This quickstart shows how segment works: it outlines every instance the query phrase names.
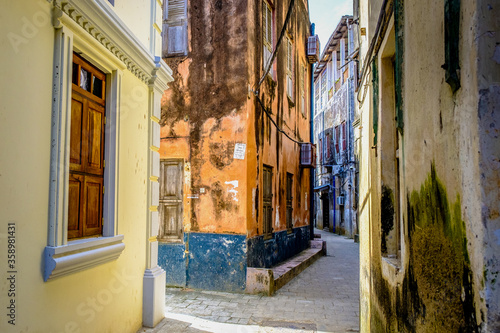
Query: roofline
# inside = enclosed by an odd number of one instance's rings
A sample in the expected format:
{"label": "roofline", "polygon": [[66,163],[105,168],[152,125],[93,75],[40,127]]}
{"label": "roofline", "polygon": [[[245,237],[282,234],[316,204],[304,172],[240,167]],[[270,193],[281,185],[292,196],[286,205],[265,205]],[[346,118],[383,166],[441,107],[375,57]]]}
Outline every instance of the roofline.
{"label": "roofline", "polygon": [[[327,55],[333,52],[328,49],[337,45],[335,42],[339,40],[339,37],[336,38],[335,35],[342,32],[342,28],[348,24],[346,23],[351,23],[354,19],[352,15],[345,15],[341,17],[341,18],[337,26],[330,36],[328,41],[321,55],[320,60],[316,66],[314,72],[314,79],[316,79],[325,66],[330,59],[332,57]],[[325,56],[329,56],[327,58],[325,61]]]}

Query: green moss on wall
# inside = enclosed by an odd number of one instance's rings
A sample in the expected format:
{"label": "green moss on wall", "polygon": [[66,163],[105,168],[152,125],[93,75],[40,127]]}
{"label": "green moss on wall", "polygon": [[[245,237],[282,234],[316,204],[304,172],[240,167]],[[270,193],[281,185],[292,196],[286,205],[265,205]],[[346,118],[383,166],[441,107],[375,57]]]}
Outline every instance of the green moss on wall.
{"label": "green moss on wall", "polygon": [[417,289],[409,292],[417,293],[422,304],[422,317],[417,323],[416,331],[435,332],[477,332],[477,327],[473,300],[470,264],[467,250],[465,225],[461,217],[461,203],[458,194],[453,203],[449,202],[445,186],[438,178],[434,165],[432,165],[430,174],[420,189],[409,194],[408,203],[408,221],[410,233],[410,265],[412,266]]}
{"label": "green moss on wall", "polygon": [[[430,173],[420,188],[408,194],[407,199],[408,240],[407,249],[409,264],[405,266],[403,284],[395,289],[383,278],[381,266],[372,265],[373,280],[372,309],[372,327],[375,331],[398,332],[479,332],[475,313],[472,277],[468,252],[465,224],[461,216],[461,203],[459,195],[450,203],[444,184],[438,178],[433,164]],[[380,324],[385,322],[387,327],[383,328]]]}

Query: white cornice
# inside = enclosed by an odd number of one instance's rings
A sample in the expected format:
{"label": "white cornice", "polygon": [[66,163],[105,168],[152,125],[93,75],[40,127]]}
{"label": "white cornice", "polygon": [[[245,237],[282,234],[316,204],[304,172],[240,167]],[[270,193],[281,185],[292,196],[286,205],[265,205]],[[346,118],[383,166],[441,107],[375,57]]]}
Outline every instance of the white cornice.
{"label": "white cornice", "polygon": [[148,84],[153,84],[165,90],[168,82],[173,80],[171,70],[162,59],[151,54],[148,49],[144,46],[116,14],[104,0],[53,0],[54,12],[53,23],[56,28],[70,19],[75,22],[107,49],[126,66],[128,70],[144,82]]}

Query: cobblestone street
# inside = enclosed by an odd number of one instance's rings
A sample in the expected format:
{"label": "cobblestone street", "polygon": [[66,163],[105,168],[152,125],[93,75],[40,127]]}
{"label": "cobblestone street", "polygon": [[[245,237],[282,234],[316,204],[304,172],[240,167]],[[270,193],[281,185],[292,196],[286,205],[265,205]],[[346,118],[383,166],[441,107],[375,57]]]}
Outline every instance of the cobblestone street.
{"label": "cobblestone street", "polygon": [[166,293],[166,319],[154,329],[143,329],[139,332],[157,333],[188,332],[333,332],[359,332],[359,246],[353,240],[323,231],[315,230],[327,243],[327,256],[322,257],[278,291],[272,297],[219,292],[183,290],[169,287]]}

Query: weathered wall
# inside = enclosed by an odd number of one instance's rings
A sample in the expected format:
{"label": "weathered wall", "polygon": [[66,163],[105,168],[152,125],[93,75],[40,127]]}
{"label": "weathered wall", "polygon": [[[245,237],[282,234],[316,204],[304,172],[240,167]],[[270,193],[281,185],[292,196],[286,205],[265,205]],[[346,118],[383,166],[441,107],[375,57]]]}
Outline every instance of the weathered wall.
{"label": "weathered wall", "polygon": [[[233,158],[235,143],[247,143],[246,131],[247,125],[246,107],[248,90],[247,84],[246,35],[247,6],[245,1],[209,1],[193,0],[188,2],[188,39],[189,51],[187,57],[166,58],[174,73],[174,81],[164,95],[162,101],[161,158],[175,158],[184,160],[183,199],[183,237],[182,244],[159,243],[159,263],[167,271],[167,284],[205,289],[239,291],[244,290],[246,271],[246,218],[247,187],[245,174],[248,162],[248,152],[243,160]],[[237,245],[227,251],[219,245],[228,243]]]}
{"label": "weathered wall", "polygon": [[[246,54],[246,3],[239,1],[205,1],[193,0],[188,3],[189,23],[188,27],[189,45],[189,55],[184,58],[166,58],[165,60],[172,68],[175,80],[164,94],[162,104],[162,125],[161,158],[181,158],[185,160],[184,205],[184,231],[233,233],[244,234],[246,230],[245,222],[246,212],[240,204],[246,202],[246,179],[242,176],[246,167],[246,160],[234,160],[233,155],[235,143],[246,143],[246,104],[248,91],[246,77],[246,59],[242,55]],[[200,193],[199,188],[205,188],[205,194]],[[196,199],[188,198],[196,195],[200,195]]]}
{"label": "weathered wall", "polygon": [[[299,167],[300,157],[300,146],[279,133],[261,108],[255,97],[251,96],[249,100],[248,115],[252,122],[252,126],[248,128],[248,153],[251,154],[248,173],[249,199],[247,209],[249,218],[247,226],[249,238],[258,236],[263,234],[262,201],[262,168],[264,164],[273,168],[273,232],[277,233],[268,241],[276,245],[278,232],[286,231],[286,173],[294,174],[293,187],[293,227],[297,228],[309,225],[309,210],[310,202],[309,183],[310,171]],[[259,95],[265,105],[270,111],[275,122],[289,135],[298,141],[309,142],[309,77],[310,69],[305,56],[305,48],[309,30],[309,19],[306,2],[299,0],[295,0],[295,7],[287,30],[293,41],[294,95],[291,99],[287,97],[286,76],[286,56],[285,39],[280,47],[276,59],[273,64],[273,74],[267,75],[259,89]],[[249,64],[248,71],[250,87],[254,87],[264,73],[262,41],[262,1],[249,2],[248,37],[249,48],[248,52]],[[274,42],[276,42],[284,22],[290,1],[274,1]],[[298,77],[301,63],[307,70],[305,85],[305,113],[301,112]],[[261,247],[252,246],[261,243],[256,239],[249,241],[249,264],[258,262],[257,258],[259,251],[266,251]]]}
{"label": "weathered wall", "polygon": [[[241,290],[239,282],[230,286],[208,283],[209,280],[217,281],[224,274],[212,264],[211,260],[191,257],[196,237],[226,238],[236,242],[245,255],[249,249],[248,257],[254,256],[254,243],[240,242],[240,236],[253,237],[262,234],[262,218],[259,213],[262,209],[261,170],[263,163],[275,167],[273,180],[275,223],[275,232],[286,230],[285,214],[286,200],[286,172],[294,173],[294,227],[302,227],[308,224],[308,172],[298,168],[300,147],[285,140],[264,116],[250,90],[261,75],[262,62],[261,35],[261,2],[231,1],[196,1],[188,3],[189,54],[184,58],[166,58],[166,62],[173,68],[175,80],[163,97],[162,107],[161,158],[180,158],[184,160],[184,241],[182,245],[160,244],[160,262],[166,267],[188,263],[186,268],[175,269],[169,283],[209,289]],[[309,141],[307,106],[304,117],[296,106],[288,103],[285,87],[285,53],[282,47],[276,65],[278,69],[276,78],[265,83],[274,86],[273,97],[266,97],[266,103],[273,103],[273,113],[278,112],[278,123],[299,140]],[[307,11],[302,1],[297,1],[290,32],[295,37],[296,71],[300,60],[305,66],[305,42],[309,27]],[[230,258],[231,265],[242,266],[236,273],[246,277],[247,256]],[[233,159],[235,143],[246,143],[245,160]],[[287,6],[277,3],[276,26],[281,27]],[[217,257],[217,243],[203,242],[206,251]],[[201,273],[205,274],[204,281],[194,277]],[[288,248],[282,248],[283,253],[290,253]],[[190,252],[186,256],[180,248]]]}
{"label": "weathered wall", "polygon": [[[379,117],[379,133],[377,146],[373,149],[373,101],[378,100],[379,105],[384,102],[370,87],[360,107],[362,127],[360,214],[361,218],[361,331],[366,332],[494,332],[498,330],[498,245],[499,216],[498,211],[498,118],[495,114],[498,101],[499,62],[495,57],[499,37],[483,32],[498,29],[499,7],[485,1],[461,1],[459,50],[461,87],[454,95],[445,80],[445,71],[440,67],[444,62],[444,1],[398,1],[402,6],[402,28],[403,44],[396,44],[396,53],[403,51],[401,79],[402,87],[402,108],[404,127],[400,150],[402,181],[401,205],[402,213],[401,252],[399,261],[382,257],[381,218],[383,204],[379,165],[384,143],[380,136],[380,128],[384,128],[383,117]],[[362,37],[361,54],[363,59],[373,35],[382,1],[360,1],[360,27],[367,27],[367,37]],[[365,92],[361,89],[360,100]]]}

